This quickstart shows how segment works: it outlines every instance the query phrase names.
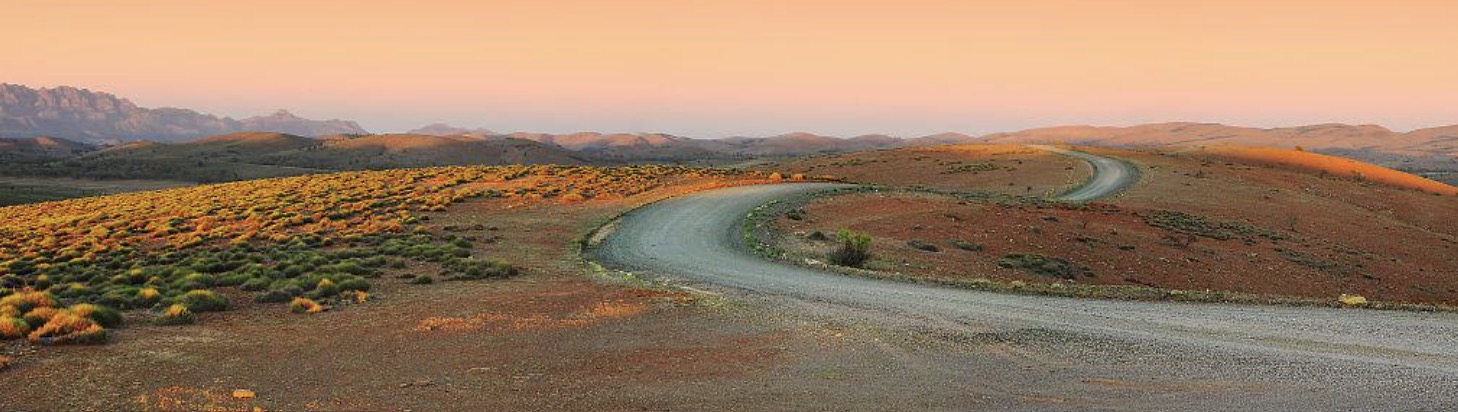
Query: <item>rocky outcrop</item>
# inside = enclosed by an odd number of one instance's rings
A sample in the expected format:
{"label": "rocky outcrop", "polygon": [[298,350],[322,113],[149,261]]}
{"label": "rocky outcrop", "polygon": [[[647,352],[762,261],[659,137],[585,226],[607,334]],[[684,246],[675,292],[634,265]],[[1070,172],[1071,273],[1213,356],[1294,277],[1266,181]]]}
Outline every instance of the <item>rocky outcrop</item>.
{"label": "rocky outcrop", "polygon": [[0,84],[0,137],[21,138],[47,136],[78,140],[100,141],[109,139],[174,141],[244,131],[260,131],[312,136],[335,134],[363,134],[367,132],[354,122],[338,120],[319,121],[301,118],[284,111],[268,116],[253,117],[240,120],[215,116],[178,108],[142,108],[125,99],[111,94],[70,87],[32,89],[21,85]]}

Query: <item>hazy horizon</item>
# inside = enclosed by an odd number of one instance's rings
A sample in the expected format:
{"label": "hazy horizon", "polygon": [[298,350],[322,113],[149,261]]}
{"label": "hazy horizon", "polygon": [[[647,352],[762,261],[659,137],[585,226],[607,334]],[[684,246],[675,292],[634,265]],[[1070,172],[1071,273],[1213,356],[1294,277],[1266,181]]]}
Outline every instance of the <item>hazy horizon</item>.
{"label": "hazy horizon", "polygon": [[1271,5],[1249,0],[1194,5],[1140,0],[1093,4],[1068,0],[998,4],[916,0],[892,2],[746,2],[720,3],[644,0],[623,2],[547,1],[524,4],[481,4],[447,1],[381,3],[260,1],[231,4],[169,0],[134,0],[98,3],[75,0],[21,0],[6,8],[14,18],[0,29],[0,36],[21,40],[8,49],[5,81],[35,87],[73,86],[114,93],[145,107],[181,107],[234,118],[268,114],[282,107],[306,118],[354,120],[373,132],[397,132],[435,123],[505,132],[659,132],[698,138],[771,135],[800,131],[839,136],[877,133],[909,137],[952,131],[974,135],[1071,124],[1120,125],[1178,121],[1218,123],[1265,128],[1328,123],[1375,124],[1401,131],[1458,123],[1458,83],[1450,44],[1458,43],[1458,28],[1446,23],[1458,6],[1442,1],[1341,2],[1289,1]]}

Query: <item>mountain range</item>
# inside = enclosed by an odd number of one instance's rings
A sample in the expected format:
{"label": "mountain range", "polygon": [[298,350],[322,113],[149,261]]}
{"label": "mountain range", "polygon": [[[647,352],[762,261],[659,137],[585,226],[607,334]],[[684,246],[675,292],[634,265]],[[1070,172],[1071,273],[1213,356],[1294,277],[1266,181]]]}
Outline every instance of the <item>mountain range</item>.
{"label": "mountain range", "polygon": [[[234,156],[247,163],[331,170],[441,164],[492,164],[510,160],[526,163],[597,163],[730,161],[762,157],[793,156],[959,143],[1052,143],[1117,147],[1245,146],[1296,147],[1416,172],[1458,172],[1458,125],[1425,129],[1402,133],[1373,125],[1329,124],[1281,128],[1253,128],[1210,123],[1159,123],[1125,127],[1063,126],[994,134],[978,137],[953,132],[907,139],[877,134],[842,138],[799,132],[766,137],[739,137],[698,139],[659,133],[502,133],[483,128],[464,128],[435,123],[402,134],[372,135],[352,121],[302,119],[285,111],[238,120],[174,108],[144,109],[114,95],[70,87],[32,89],[24,86],[0,84],[0,137],[13,138],[0,141],[0,160],[35,162],[64,160],[72,162],[104,156],[135,157],[135,153],[214,153],[211,148],[247,135],[247,144],[226,145],[224,152],[249,147],[286,147],[259,157]],[[251,139],[269,135],[270,145]],[[138,141],[115,146],[95,143]],[[269,132],[261,135],[239,132]]]}
{"label": "mountain range", "polygon": [[141,108],[126,99],[107,93],[65,86],[35,89],[15,84],[0,84],[0,137],[18,138],[44,136],[84,141],[135,140],[180,141],[215,135],[245,131],[266,131],[311,136],[338,134],[361,134],[368,133],[355,122],[340,120],[319,121],[301,118],[281,109],[272,115],[251,117],[239,120],[200,113],[192,110],[175,108]]}

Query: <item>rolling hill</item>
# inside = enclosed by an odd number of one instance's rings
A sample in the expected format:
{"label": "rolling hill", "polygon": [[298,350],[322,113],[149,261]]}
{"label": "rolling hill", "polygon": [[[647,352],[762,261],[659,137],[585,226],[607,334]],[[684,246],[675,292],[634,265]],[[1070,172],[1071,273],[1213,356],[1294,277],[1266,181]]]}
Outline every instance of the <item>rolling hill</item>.
{"label": "rolling hill", "polygon": [[[319,139],[279,133],[249,132],[214,136],[181,143],[133,142],[35,163],[6,168],[1,173],[17,176],[71,177],[97,179],[160,179],[202,182],[215,182],[286,176],[332,171],[456,165],[550,164],[574,165],[588,164],[593,162],[564,149],[527,140],[502,138],[485,139],[420,135],[371,135],[349,138]],[[0,144],[0,154],[21,151]]]}
{"label": "rolling hill", "polygon": [[1265,129],[1208,123],[1158,123],[1124,127],[1070,126],[1034,129],[1009,133],[1000,133],[984,136],[984,140],[990,143],[1045,144],[1067,144],[1110,147],[1225,146],[1300,148],[1316,152],[1342,156],[1412,172],[1427,174],[1458,170],[1458,126],[1423,129],[1402,133],[1374,125],[1329,124]]}

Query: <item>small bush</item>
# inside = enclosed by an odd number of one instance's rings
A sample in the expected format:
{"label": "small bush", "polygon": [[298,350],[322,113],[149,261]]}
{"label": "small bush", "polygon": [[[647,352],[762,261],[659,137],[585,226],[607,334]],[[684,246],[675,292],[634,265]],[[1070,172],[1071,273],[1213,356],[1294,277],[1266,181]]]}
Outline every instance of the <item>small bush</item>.
{"label": "small bush", "polygon": [[930,252],[939,252],[940,248],[933,244],[929,243],[919,240],[911,240],[907,242],[907,246],[920,250]]}
{"label": "small bush", "polygon": [[328,278],[321,278],[318,282],[310,294],[317,298],[324,298],[334,296],[338,294],[340,290],[336,283]]}
{"label": "small bush", "polygon": [[413,278],[408,282],[411,284],[418,284],[416,285],[430,284],[434,283],[434,278],[429,275],[421,275]]}
{"label": "small bush", "polygon": [[255,302],[262,303],[280,303],[287,302],[295,296],[283,290],[271,290],[255,298]]}
{"label": "small bush", "polygon": [[290,311],[293,313],[318,313],[326,310],[324,306],[314,301],[314,300],[302,297],[295,297],[290,303]]}
{"label": "small bush", "polygon": [[963,250],[976,252],[977,251],[981,251],[985,249],[983,245],[962,240],[958,239],[959,240],[953,240],[950,242],[952,246]]}
{"label": "small bush", "polygon": [[77,315],[91,319],[100,325],[105,328],[111,328],[119,326],[123,323],[123,317],[121,313],[115,309],[109,307],[92,304],[78,304],[70,307],[68,310]]}
{"label": "small bush", "polygon": [[371,286],[369,282],[363,279],[355,278],[346,279],[338,283],[338,289],[341,291],[369,291]]}
{"label": "small bush", "polygon": [[998,262],[998,267],[1026,269],[1043,276],[1054,277],[1068,279],[1074,279],[1081,276],[1086,277],[1094,277],[1094,273],[1090,268],[1072,263],[1062,259],[1033,254],[1008,254]]}
{"label": "small bush", "polygon": [[817,230],[810,233],[807,237],[807,239],[815,241],[826,241],[830,239],[826,234],[822,232]]}
{"label": "small bush", "polygon": [[180,304],[172,304],[154,321],[158,325],[177,325],[192,324],[196,322],[196,316],[186,305]]}
{"label": "small bush", "polygon": [[187,307],[190,311],[199,313],[204,312],[222,311],[227,309],[229,304],[228,300],[223,296],[215,292],[207,290],[191,290],[176,299],[175,303],[181,304]]}
{"label": "small bush", "polygon": [[841,229],[838,234],[838,239],[841,243],[840,247],[829,254],[828,259],[833,264],[850,267],[861,267],[870,259],[869,249],[872,239],[868,234],[850,231],[845,229]]}

